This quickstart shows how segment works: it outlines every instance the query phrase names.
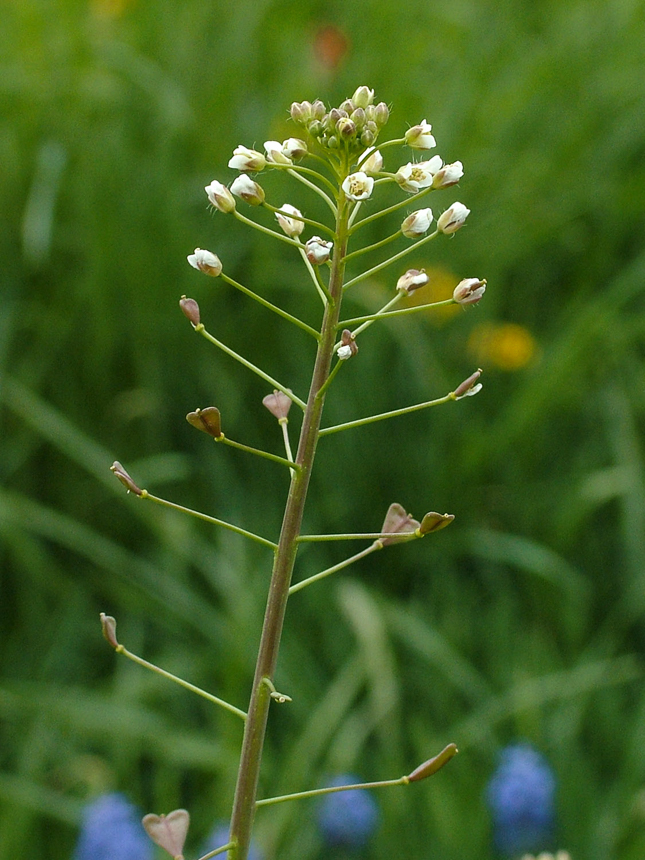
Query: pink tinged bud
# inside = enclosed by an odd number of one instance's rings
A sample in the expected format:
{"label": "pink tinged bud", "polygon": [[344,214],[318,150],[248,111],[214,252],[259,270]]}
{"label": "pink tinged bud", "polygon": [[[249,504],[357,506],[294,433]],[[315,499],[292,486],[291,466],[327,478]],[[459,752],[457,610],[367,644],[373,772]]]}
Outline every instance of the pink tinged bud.
{"label": "pink tinged bud", "polygon": [[222,271],[222,266],[221,262],[217,256],[208,250],[196,248],[194,254],[188,255],[187,260],[191,266],[208,275],[214,277],[218,277]]}
{"label": "pink tinged bud", "polygon": [[256,150],[249,149],[241,145],[234,150],[233,157],[229,160],[228,165],[231,168],[243,172],[257,172],[263,170],[266,165],[266,160],[264,155]]}
{"label": "pink tinged bud", "polygon": [[200,325],[200,311],[198,303],[193,298],[187,298],[184,294],[179,301],[180,308],[184,314],[194,326]]}
{"label": "pink tinged bud", "polygon": [[294,159],[298,160],[308,154],[308,149],[305,142],[296,138],[290,138],[282,143],[282,151],[284,155],[291,159]]}
{"label": "pink tinged bud", "polygon": [[439,230],[445,234],[452,234],[462,227],[470,211],[461,202],[454,202],[452,206],[441,215],[437,221],[437,226]]}
{"label": "pink tinged bud", "polygon": [[431,125],[424,119],[420,124],[413,127],[408,130],[405,135],[405,140],[408,146],[419,149],[429,149],[436,146],[436,142],[434,137],[431,133]]}
{"label": "pink tinged bud", "polygon": [[446,165],[435,174],[433,181],[433,188],[438,189],[449,187],[458,183],[464,174],[462,162],[458,161],[451,164]]}
{"label": "pink tinged bud", "polygon": [[115,461],[110,468],[118,479],[126,488],[128,492],[132,492],[136,495],[141,496],[143,492],[134,482],[127,471],[124,468],[118,461]]}
{"label": "pink tinged bud", "polygon": [[183,857],[183,850],[190,822],[189,813],[183,809],[177,809],[166,815],[149,814],[143,817],[142,822],[143,826],[151,840],[157,845],[166,851],[176,860]]}
{"label": "pink tinged bud", "polygon": [[291,118],[299,125],[304,125],[312,118],[313,114],[311,102],[306,101],[299,103],[293,102],[290,109]]}
{"label": "pink tinged bud", "polygon": [[279,420],[286,419],[292,404],[292,400],[283,391],[274,390],[273,393],[265,396],[262,401],[263,405]]}
{"label": "pink tinged bud", "polygon": [[475,304],[479,302],[485,292],[487,280],[480,280],[476,278],[463,279],[455,288],[453,294],[453,301],[460,304]]}
{"label": "pink tinged bud", "polygon": [[358,347],[350,330],[344,329],[341,336],[341,344],[336,351],[337,355],[340,360],[346,360],[356,355],[358,351]]}
{"label": "pink tinged bud", "polygon": [[432,210],[428,208],[415,211],[403,220],[401,227],[401,231],[406,238],[417,238],[425,234],[428,230],[433,220]]}
{"label": "pink tinged bud", "polygon": [[412,537],[421,524],[416,520],[398,503],[392,503],[388,509],[386,516],[381,529],[382,534],[393,535],[390,537],[380,538],[380,543],[384,546],[391,544],[404,537]]}
{"label": "pink tinged bud", "polygon": [[235,200],[229,188],[214,179],[209,185],[204,188],[212,205],[218,210],[226,214],[232,212],[236,207]]}
{"label": "pink tinged bud", "polygon": [[265,194],[261,186],[243,173],[235,179],[231,186],[231,192],[251,205],[260,205],[264,202]]}
{"label": "pink tinged bud", "polygon": [[405,292],[409,295],[416,290],[428,283],[429,278],[424,270],[409,269],[398,279],[396,289]]}
{"label": "pink tinged bud", "polygon": [[477,382],[483,370],[479,369],[461,383],[454,392],[454,399],[457,400],[467,396],[472,396],[478,393],[482,388],[482,384]]}
{"label": "pink tinged bud", "polygon": [[454,743],[451,743],[441,752],[436,756],[425,762],[418,767],[407,777],[410,782],[422,780],[434,774],[439,770],[452,758],[458,753],[458,749]]}
{"label": "pink tinged bud", "polygon": [[395,175],[395,179],[402,189],[410,193],[415,193],[422,189],[432,185],[435,173],[442,168],[442,158],[438,155],[426,161],[409,163],[400,167]]}
{"label": "pink tinged bud", "polygon": [[441,514],[434,512],[429,512],[424,516],[418,531],[421,536],[438,531],[446,527],[452,523],[455,517],[450,514]]}
{"label": "pink tinged bud", "polygon": [[216,439],[222,437],[220,411],[215,407],[207,407],[204,409],[198,409],[186,415],[186,420],[194,427],[206,433]]}
{"label": "pink tinged bud", "polygon": [[[371,147],[364,152],[360,163],[360,167],[363,172],[367,174],[375,174],[381,172],[383,165],[383,158],[380,152]],[[365,156],[369,151],[371,153],[366,159]]]}
{"label": "pink tinged bud", "polygon": [[289,165],[293,163],[290,157],[284,153],[282,145],[277,141],[268,141],[264,143],[264,147],[267,154],[267,162],[271,163]]}
{"label": "pink tinged bud", "polygon": [[364,109],[373,104],[374,96],[374,90],[369,88],[366,86],[362,86],[357,88],[353,95],[351,100],[357,108],[359,107]]}
{"label": "pink tinged bud", "polygon": [[347,176],[341,186],[346,196],[349,200],[360,201],[369,198],[372,192],[374,184],[374,179],[362,171]]}
{"label": "pink tinged bud", "polygon": [[119,644],[116,635],[116,621],[114,617],[106,615],[105,613],[101,612],[100,617],[103,635],[109,644],[115,649],[119,648]]}
{"label": "pink tinged bud", "polygon": [[326,241],[317,236],[312,236],[305,245],[305,254],[310,263],[314,265],[321,265],[328,261],[334,244],[330,241]]}
{"label": "pink tinged bud", "polygon": [[[295,238],[303,232],[305,225],[302,219],[302,214],[298,209],[289,204],[284,204],[280,207],[281,211],[276,213],[275,216],[281,228],[288,237]],[[299,216],[294,218],[289,216]]]}

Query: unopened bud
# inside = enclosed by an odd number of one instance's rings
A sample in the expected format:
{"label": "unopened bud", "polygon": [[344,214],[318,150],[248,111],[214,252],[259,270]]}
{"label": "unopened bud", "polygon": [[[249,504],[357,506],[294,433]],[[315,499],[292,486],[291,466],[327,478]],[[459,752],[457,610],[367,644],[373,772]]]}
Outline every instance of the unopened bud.
{"label": "unopened bud", "polygon": [[416,529],[420,528],[420,523],[412,517],[412,515],[406,512],[402,505],[393,502],[389,507],[381,529],[382,534],[392,535],[389,537],[382,537],[378,539],[382,546],[387,546],[405,537],[411,537],[415,535]]}
{"label": "unopened bud", "polygon": [[116,621],[114,617],[106,615],[105,613],[101,612],[100,617],[103,635],[110,645],[115,649],[119,648],[119,644],[116,635]]}
{"label": "unopened bud", "polygon": [[200,325],[200,311],[198,303],[193,298],[187,298],[184,294],[179,301],[179,306],[184,314],[194,326]]}
{"label": "unopened bud", "polygon": [[299,103],[296,102],[292,103],[290,110],[291,117],[296,124],[304,125],[312,118],[313,112],[311,103],[307,101]]}
{"label": "unopened bud", "polygon": [[470,211],[461,202],[454,202],[452,206],[441,215],[437,221],[437,226],[439,230],[445,234],[452,234],[462,227]]}
{"label": "unopened bud", "polygon": [[350,330],[348,329],[344,329],[341,336],[341,344],[336,351],[337,355],[340,360],[346,360],[356,355],[358,351],[358,347]]}
{"label": "unopened bud", "polygon": [[374,120],[379,127],[383,127],[388,121],[389,117],[389,108],[383,101],[376,106],[374,114]]}
{"label": "unopened bud", "polygon": [[136,495],[141,496],[143,492],[134,482],[129,474],[118,461],[115,461],[110,468],[118,479],[126,488],[128,492],[132,492]]}
{"label": "unopened bud", "polygon": [[265,141],[264,146],[267,156],[267,162],[274,164],[292,165],[292,159],[283,152],[282,144],[277,141]]}
{"label": "unopened bud", "polygon": [[401,231],[406,238],[417,238],[425,234],[428,230],[433,220],[432,209],[426,208],[414,212],[405,218],[401,225]]}
{"label": "unopened bud", "polygon": [[477,382],[483,370],[479,369],[460,384],[454,392],[454,399],[457,400],[467,396],[472,396],[478,393],[482,389],[482,384]]}
{"label": "unopened bud", "polygon": [[184,809],[177,809],[166,815],[149,814],[143,817],[142,822],[143,826],[151,840],[157,845],[166,851],[176,860],[183,860],[183,850],[190,822],[189,813]]}
{"label": "unopened bud", "polygon": [[340,137],[346,140],[352,137],[356,134],[356,125],[351,119],[343,117],[338,122],[336,127]]}
{"label": "unopened bud", "polygon": [[256,182],[252,180],[246,175],[242,174],[235,179],[231,186],[232,193],[244,200],[251,205],[260,205],[264,202],[265,194],[261,186]]}
{"label": "unopened bud", "polygon": [[416,290],[428,283],[429,278],[424,269],[420,270],[414,269],[409,269],[398,279],[396,289],[405,292],[409,295]]}
{"label": "unopened bud", "polygon": [[333,247],[333,242],[324,240],[317,236],[313,236],[305,243],[305,254],[310,263],[314,265],[320,265],[328,261]]}
{"label": "unopened bud", "polygon": [[453,294],[453,301],[460,304],[476,304],[481,300],[486,288],[486,280],[480,280],[476,278],[469,278],[461,281],[455,288]]}
{"label": "unopened bud", "polygon": [[236,207],[234,198],[229,189],[224,185],[216,180],[213,180],[205,189],[208,196],[209,200],[214,207],[225,214],[232,212]]}
{"label": "unopened bud", "polygon": [[372,146],[376,140],[376,136],[374,132],[367,128],[364,128],[361,133],[360,137],[360,141],[363,146],[368,147]]}
{"label": "unopened bud", "polygon": [[429,149],[436,146],[436,142],[434,137],[431,133],[431,125],[424,119],[420,124],[413,127],[408,130],[405,135],[405,141],[408,146],[418,149]]}
{"label": "unopened bud", "polygon": [[352,101],[356,106],[364,109],[373,104],[374,94],[374,90],[369,88],[366,86],[362,86],[357,88],[352,97]]}
{"label": "unopened bud", "polygon": [[350,114],[350,118],[354,123],[357,129],[361,129],[366,121],[366,117],[365,112],[362,108],[358,108]]}
{"label": "unopened bud", "polygon": [[231,168],[243,172],[257,172],[263,170],[266,165],[266,158],[262,153],[241,145],[234,150],[233,157],[229,160],[228,165]]}
{"label": "unopened bud", "polygon": [[312,108],[312,115],[315,120],[322,120],[326,113],[326,109],[324,103],[319,99],[314,101]]}
{"label": "unopened bud", "polygon": [[295,238],[303,232],[305,224],[302,218],[302,213],[295,207],[289,204],[284,204],[280,207],[280,211],[274,214],[281,228],[288,237]]}
{"label": "unopened bud", "polygon": [[433,181],[433,188],[438,189],[446,188],[457,184],[464,174],[462,162],[458,161],[453,163],[444,165],[434,176]]}
{"label": "unopened bud", "polygon": [[263,398],[262,403],[279,421],[287,417],[292,404],[291,398],[283,392],[275,389],[272,394],[267,395]]}
{"label": "unopened bud", "polygon": [[289,158],[297,160],[307,155],[308,149],[305,142],[297,138],[289,138],[282,143],[282,152]]}
{"label": "unopened bud", "polygon": [[454,743],[451,743],[436,756],[425,762],[415,769],[408,777],[409,782],[422,780],[434,774],[439,770],[453,757],[458,753],[458,749]]}
{"label": "unopened bud", "polygon": [[357,106],[351,99],[347,99],[343,101],[339,107],[339,110],[344,111],[348,115],[355,111]]}
{"label": "unopened bud", "polygon": [[217,439],[222,436],[221,425],[221,416],[218,407],[207,407],[204,409],[198,409],[186,415],[186,420],[194,427]]}
{"label": "unopened bud", "polygon": [[208,275],[214,277],[218,277],[222,271],[222,264],[218,257],[210,251],[204,249],[196,248],[193,254],[187,256],[187,260],[191,266]]}
{"label": "unopened bud", "polygon": [[418,531],[421,536],[438,531],[446,527],[452,523],[455,517],[450,514],[441,514],[434,512],[428,512],[423,518]]}

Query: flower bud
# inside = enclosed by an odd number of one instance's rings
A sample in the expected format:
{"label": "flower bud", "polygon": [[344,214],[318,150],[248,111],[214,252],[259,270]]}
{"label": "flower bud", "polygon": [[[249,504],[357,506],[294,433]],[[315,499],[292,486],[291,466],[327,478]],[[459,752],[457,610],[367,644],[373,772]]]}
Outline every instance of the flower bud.
{"label": "flower bud", "polygon": [[[303,232],[305,225],[302,219],[302,214],[298,209],[289,204],[282,204],[280,213],[276,211],[275,216],[281,228],[288,237],[295,238]],[[298,216],[296,218],[288,216]],[[287,215],[281,214],[286,212]]]}
{"label": "flower bud", "polygon": [[455,288],[453,294],[453,301],[460,304],[475,304],[479,302],[485,292],[487,280],[480,280],[476,278],[463,279]]}
{"label": "flower bud", "polygon": [[345,99],[347,100],[343,101],[339,107],[339,110],[346,112],[349,115],[356,110],[357,105],[350,99]]}
{"label": "flower bud", "polygon": [[267,162],[277,164],[291,165],[292,161],[291,158],[284,154],[282,145],[277,141],[265,141],[264,146],[267,156]]}
{"label": "flower bud", "polygon": [[398,503],[392,503],[389,507],[381,529],[381,534],[393,535],[391,537],[379,538],[378,541],[383,546],[387,546],[405,537],[412,537],[421,524],[416,520]]}
{"label": "flower bud", "polygon": [[341,336],[341,344],[336,351],[339,360],[346,360],[356,355],[358,351],[358,347],[350,330],[344,329]]}
{"label": "flower bud", "polygon": [[[360,162],[360,167],[363,172],[369,174],[375,174],[381,171],[383,164],[383,158],[379,150],[375,150],[371,147],[364,152]],[[366,159],[365,157],[369,151],[371,153]]]}
{"label": "flower bud", "polygon": [[220,211],[227,214],[233,211],[236,207],[234,198],[229,189],[220,182],[213,180],[209,185],[204,188],[212,205]]}
{"label": "flower bud", "polygon": [[328,261],[334,244],[330,241],[326,241],[317,236],[312,236],[305,245],[305,253],[309,262],[315,265],[320,265]]}
{"label": "flower bud", "polygon": [[318,138],[323,132],[323,124],[317,120],[313,120],[308,127],[309,133],[314,137]]}
{"label": "flower bud", "polygon": [[312,118],[313,112],[311,103],[307,101],[299,103],[296,102],[292,103],[290,110],[291,117],[296,124],[300,125],[304,125]]}
{"label": "flower bud", "polygon": [[291,137],[283,142],[282,147],[282,153],[291,159],[299,159],[307,155],[308,151],[306,143],[300,139]]}
{"label": "flower bud", "polygon": [[389,120],[389,107],[383,102],[381,102],[375,107],[374,120],[379,127],[379,128],[383,127]]}
{"label": "flower bud", "polygon": [[454,399],[457,400],[467,396],[472,396],[478,393],[482,388],[482,384],[477,382],[482,372],[480,368],[460,384],[454,392]]}
{"label": "flower bud", "polygon": [[366,117],[365,112],[362,108],[358,108],[350,114],[350,118],[354,123],[357,129],[361,129],[366,121]]}
{"label": "flower bud", "polygon": [[324,103],[319,99],[314,101],[312,108],[312,115],[315,120],[321,120],[325,116],[326,110]]}
{"label": "flower bud", "polygon": [[360,141],[363,146],[368,147],[372,146],[376,139],[376,135],[368,128],[364,128],[361,133],[360,137]]}
{"label": "flower bud", "polygon": [[183,857],[183,850],[190,822],[189,813],[184,809],[178,809],[171,812],[166,816],[162,815],[149,814],[143,817],[142,823],[151,840],[157,845],[166,851],[176,860]]}
{"label": "flower bud", "polygon": [[462,227],[470,211],[462,203],[456,202],[438,218],[437,225],[438,229],[445,234],[452,234]]}
{"label": "flower bud", "polygon": [[119,648],[119,644],[116,635],[116,621],[114,617],[106,615],[104,612],[100,612],[100,618],[103,635],[110,645],[115,649]]}
{"label": "flower bud", "polygon": [[356,126],[354,122],[347,117],[342,117],[337,123],[336,128],[341,138],[346,140],[352,137],[356,134]]}
{"label": "flower bud", "polygon": [[414,269],[409,269],[398,279],[396,287],[397,290],[406,292],[409,295],[416,290],[428,283],[429,278],[424,269],[420,270]]}
{"label": "flower bud", "polygon": [[432,775],[442,768],[452,757],[457,754],[458,750],[455,744],[453,742],[447,746],[436,756],[425,762],[415,769],[408,777],[410,782],[418,781],[426,778]]}
{"label": "flower bud", "polygon": [[433,217],[431,208],[426,208],[415,211],[405,218],[401,225],[401,231],[406,238],[417,238],[425,234],[432,223]]}
{"label": "flower bud", "polygon": [[244,200],[251,205],[260,205],[264,202],[265,194],[261,186],[243,173],[235,179],[231,186],[232,193]]}
{"label": "flower bud", "polygon": [[418,149],[429,149],[436,146],[436,142],[434,137],[431,133],[431,125],[424,119],[420,124],[413,127],[408,130],[405,135],[405,141],[408,146]]}
{"label": "flower bud", "polygon": [[434,174],[442,167],[442,159],[438,155],[426,161],[418,162],[411,162],[399,168],[395,175],[395,179],[402,189],[410,193],[415,193],[422,189],[432,185]]}
{"label": "flower bud", "polygon": [[362,86],[357,88],[352,97],[352,101],[356,107],[359,107],[364,109],[371,105],[372,105],[374,97],[374,90],[369,88],[366,86]]}
{"label": "flower bud", "polygon": [[359,201],[369,198],[372,192],[374,184],[374,179],[367,176],[365,172],[360,171],[346,177],[341,186],[346,196],[350,200]]}
{"label": "flower bud", "polygon": [[187,298],[184,294],[179,301],[180,308],[184,314],[194,326],[200,325],[200,312],[198,303],[193,298]]}
{"label": "flower bud", "polygon": [[451,164],[448,164],[443,167],[434,175],[433,184],[433,188],[438,189],[449,187],[458,183],[464,172],[462,163],[458,161]]}
{"label": "flower bud", "polygon": [[430,512],[425,514],[418,530],[421,536],[438,531],[450,525],[454,520],[454,515],[448,514],[440,514],[436,512]]}
{"label": "flower bud", "polygon": [[129,474],[118,461],[115,461],[110,468],[118,479],[126,488],[128,492],[132,492],[136,495],[141,496],[143,492],[134,482]]}
{"label": "flower bud", "polygon": [[263,170],[266,165],[266,161],[265,156],[255,150],[240,145],[234,150],[233,157],[229,160],[228,165],[231,168],[243,172],[257,172]]}
{"label": "flower bud", "polygon": [[335,128],[339,120],[344,117],[347,117],[347,113],[337,108],[332,108],[327,116],[327,120],[326,124],[328,128]]}
{"label": "flower bud", "polygon": [[216,439],[222,437],[221,424],[221,416],[218,407],[207,407],[204,409],[198,409],[186,415],[186,420],[194,427],[206,433]]}
{"label": "flower bud", "polygon": [[292,404],[291,398],[283,392],[275,389],[272,394],[267,395],[263,398],[262,403],[279,421],[287,417]]}
{"label": "flower bud", "polygon": [[187,256],[187,260],[191,266],[208,275],[214,277],[218,277],[222,271],[222,264],[218,257],[210,251],[204,249],[196,248],[193,254]]}

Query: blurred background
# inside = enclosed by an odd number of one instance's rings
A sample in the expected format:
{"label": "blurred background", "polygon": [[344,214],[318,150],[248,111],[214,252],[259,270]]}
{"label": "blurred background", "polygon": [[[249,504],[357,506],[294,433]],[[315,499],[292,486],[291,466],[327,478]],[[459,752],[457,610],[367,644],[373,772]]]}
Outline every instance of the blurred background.
{"label": "blurred background", "polygon": [[[187,807],[192,816],[188,858],[230,809],[242,728],[235,718],[115,655],[100,635],[99,611],[114,615],[127,648],[245,708],[270,572],[271,553],[238,537],[128,496],[108,468],[118,458],[141,487],[275,539],[289,478],[281,467],[214,444],[183,420],[196,406],[218,405],[228,437],[280,453],[277,423],[260,404],[269,387],[194,334],[176,304],[184,292],[199,301],[208,330],[304,397],[314,354],[307,336],[185,263],[196,246],[216,251],[231,276],[317,326],[320,303],[297,257],[287,248],[208,208],[204,185],[236,175],[225,166],[234,147],[294,136],[290,102],[318,98],[335,105],[364,83],[392,107],[386,138],[428,118],[443,160],[464,162],[461,186],[431,195],[436,214],[458,199],[472,210],[464,230],[429,245],[349,292],[344,316],[366,314],[385,304],[404,268],[425,266],[432,279],[417,300],[445,299],[462,277],[487,277],[489,289],[480,305],[450,314],[424,313],[372,327],[328,396],[325,425],[444,395],[480,365],[485,389],[475,398],[322,439],[304,528],[310,532],[376,531],[394,500],[420,518],[429,509],[456,514],[452,527],[408,546],[392,547],[292,597],[276,684],[295,700],[272,713],[260,794],[302,790],[349,772],[366,779],[398,777],[454,740],[461,753],[440,775],[414,787],[379,792],[374,826],[360,845],[337,848],[335,856],[484,860],[508,854],[485,793],[503,748],[519,743],[536,752],[554,779],[553,811],[533,850],[567,848],[575,860],[640,860],[645,852],[645,466],[643,462],[645,304],[645,91],[643,84],[645,5],[637,0],[454,0],[450,4],[271,0],[161,2],[157,0],[4,0],[0,38],[0,386],[2,455],[0,459],[0,858],[70,858],[86,801],[117,790],[147,813]],[[312,802],[258,812],[256,834],[263,857],[306,860],[331,856]],[[302,549],[295,576],[312,575],[361,547],[326,543]],[[279,175],[262,179],[269,199],[317,213],[316,203]],[[398,228],[399,214],[364,231],[370,243]],[[386,170],[410,160],[410,150],[387,150]]]}

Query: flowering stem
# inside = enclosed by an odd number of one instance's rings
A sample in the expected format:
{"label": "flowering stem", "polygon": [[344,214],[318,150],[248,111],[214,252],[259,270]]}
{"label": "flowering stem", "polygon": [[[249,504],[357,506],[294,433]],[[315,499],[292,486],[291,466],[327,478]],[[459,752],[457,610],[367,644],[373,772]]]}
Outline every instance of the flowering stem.
{"label": "flowering stem", "polygon": [[[309,260],[306,255],[304,248],[300,247],[300,253],[304,263],[322,300],[324,307],[331,298],[327,287],[322,280],[319,273],[318,267],[314,267]],[[318,340],[320,336],[317,334]]]}
{"label": "flowering stem", "polygon": [[200,334],[227,354],[235,359],[266,381],[270,383],[272,387],[281,391],[286,395],[303,410],[306,408],[306,404],[291,391],[256,366],[214,337],[204,328],[203,324],[200,323],[193,328]]}
{"label": "flowering stem", "polygon": [[[365,321],[374,321],[382,318],[400,316],[416,313],[424,310],[452,305],[456,302],[451,298],[436,302],[428,303],[390,311],[380,310],[374,314],[353,318],[339,322],[338,327],[346,327],[356,323],[361,323]],[[402,290],[400,294],[402,297],[405,293]]]}
{"label": "flowering stem", "polygon": [[278,232],[264,226],[241,214],[236,208],[233,213],[237,219],[250,226],[272,237],[291,245],[298,247],[300,243],[296,240],[289,237],[285,234]]}
{"label": "flowering stem", "polygon": [[308,180],[298,172],[296,168],[292,167],[287,169],[287,172],[292,175],[301,182],[306,185],[325,200],[335,218],[337,217],[337,208],[336,206],[325,192],[314,183]]}
{"label": "flowering stem", "polygon": [[141,491],[139,498],[148,499],[162,506],[188,514],[194,517],[234,532],[272,549],[277,550],[277,544],[269,540],[242,528],[227,522],[188,508],[153,495],[145,489]]}
{"label": "flowering stem", "polygon": [[288,801],[309,798],[344,791],[363,789],[372,789],[404,785],[408,785],[410,780],[407,775],[396,779],[388,780],[322,788],[305,791],[286,795],[263,799],[256,802],[256,807],[272,805]]}
{"label": "flowering stem", "polygon": [[247,446],[229,439],[223,433],[219,436],[214,438],[216,442],[219,442],[230,446],[262,457],[287,466],[291,469],[297,469],[301,468],[295,462],[259,449]]}
{"label": "flowering stem", "polygon": [[115,649],[117,653],[123,654],[126,657],[136,663],[172,681],[236,715],[246,721],[246,713],[227,702],[180,678],[141,658],[129,651],[123,645],[118,644]]}
{"label": "flowering stem", "polygon": [[400,229],[388,237],[373,244],[356,250],[346,256],[346,262],[353,258],[368,252],[375,250],[388,244],[403,235]]}
{"label": "flowering stem", "polygon": [[374,267],[366,271],[345,283],[343,289],[346,290],[351,286],[367,278],[405,256],[415,250],[421,245],[433,239],[439,234],[439,230],[436,231],[426,236],[400,252]]}
{"label": "flowering stem", "polygon": [[399,416],[424,409],[429,407],[443,404],[455,399],[454,392],[450,392],[449,394],[441,398],[386,412],[322,429],[319,434],[321,437],[344,430],[366,425],[381,420]]}
{"label": "flowering stem", "polygon": [[373,544],[361,551],[339,563],[299,582],[289,588],[289,595],[296,593],[309,585],[326,577],[346,567],[377,550],[384,547],[377,539]]}
{"label": "flowering stem", "polygon": [[319,335],[317,331],[296,317],[283,310],[236,281],[222,272],[221,276],[224,281],[259,303],[285,319],[291,322],[317,339],[318,341]]}

